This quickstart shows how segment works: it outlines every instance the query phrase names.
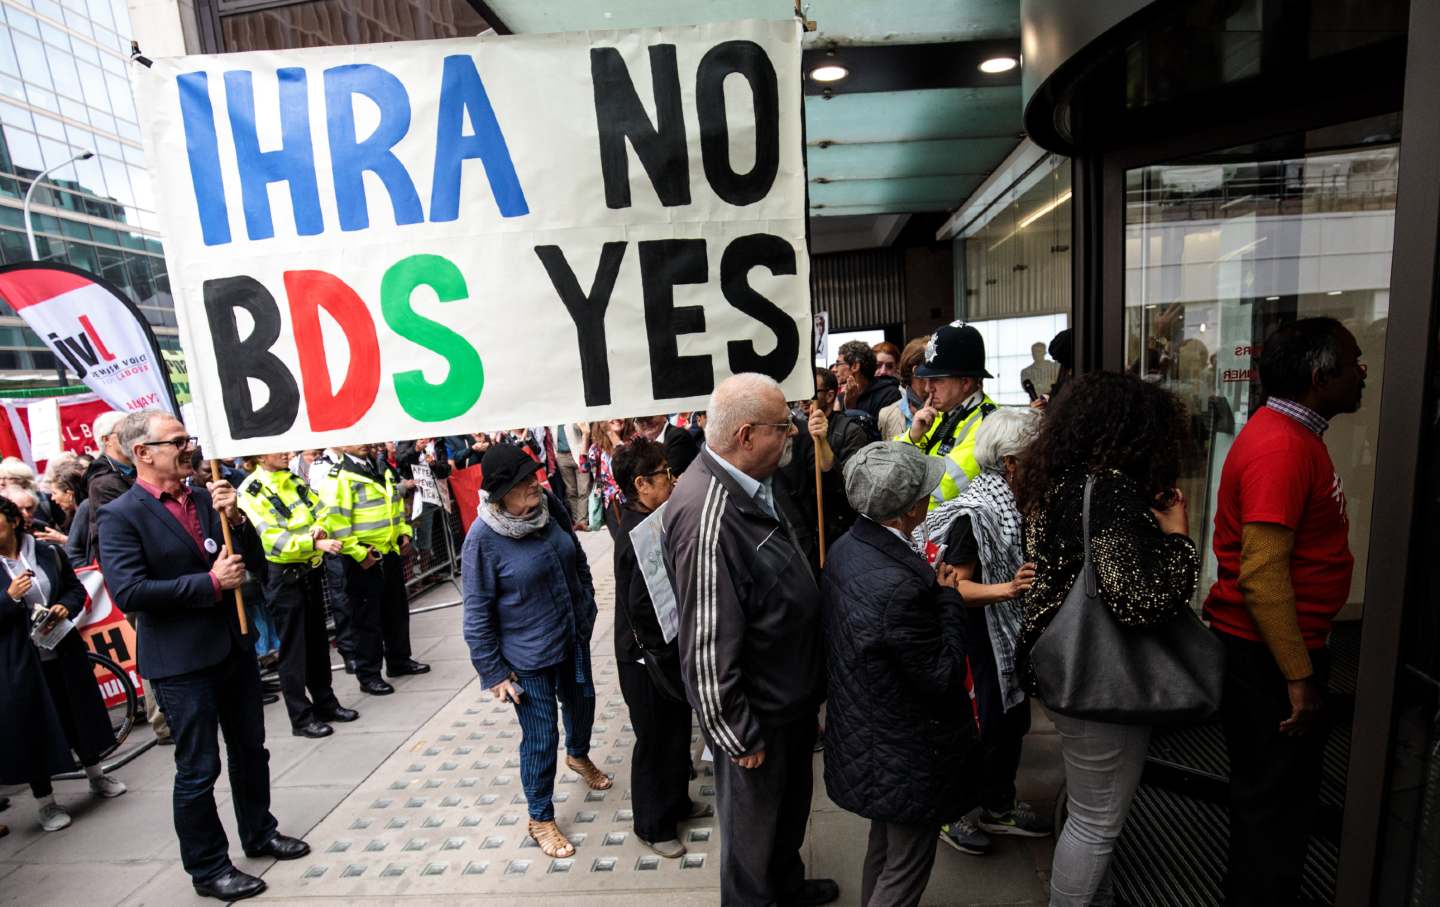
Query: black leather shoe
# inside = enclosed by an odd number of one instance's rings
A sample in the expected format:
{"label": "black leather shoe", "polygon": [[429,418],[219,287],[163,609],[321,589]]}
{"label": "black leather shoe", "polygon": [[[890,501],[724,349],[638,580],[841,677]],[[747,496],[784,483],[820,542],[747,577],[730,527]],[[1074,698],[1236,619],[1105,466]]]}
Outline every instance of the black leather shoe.
{"label": "black leather shoe", "polygon": [[327,737],[335,733],[330,725],[318,720],[313,720],[303,725],[292,727],[292,735],[315,739]]}
{"label": "black leather shoe", "polygon": [[356,664],[352,659],[346,658],[344,661],[344,669],[347,674],[355,675],[356,671]]}
{"label": "black leather shoe", "polygon": [[278,681],[262,681],[262,690],[266,693],[281,693],[281,687]]}
{"label": "black leather shoe", "polygon": [[261,858],[268,857],[283,861],[300,859],[311,852],[310,846],[302,840],[284,835],[277,832],[267,843],[257,850],[246,850],[246,856],[253,858]]}
{"label": "black leather shoe", "polygon": [[409,659],[402,663],[391,666],[388,671],[390,677],[425,674],[431,670],[430,666],[412,659]]}
{"label": "black leather shoe", "polygon": [[840,894],[839,885],[832,879],[811,879],[803,882],[799,889],[786,898],[782,899],[782,903],[788,907],[811,907],[830,903],[839,899]]}
{"label": "black leather shoe", "polygon": [[387,695],[391,694],[395,691],[393,686],[383,680],[377,679],[372,680],[362,681],[359,686],[362,692],[372,695]]}
{"label": "black leather shoe", "polygon": [[279,701],[279,696],[275,694],[267,694],[262,697],[262,705],[270,705]]}
{"label": "black leather shoe", "polygon": [[220,875],[206,882],[195,882],[192,887],[199,896],[215,898],[227,902],[231,902],[253,897],[262,893],[267,889],[267,883],[260,879],[233,867]]}
{"label": "black leather shoe", "polygon": [[327,722],[339,722],[346,723],[355,721],[360,717],[360,713],[355,710],[343,707],[337,707],[332,711],[319,714],[320,719]]}

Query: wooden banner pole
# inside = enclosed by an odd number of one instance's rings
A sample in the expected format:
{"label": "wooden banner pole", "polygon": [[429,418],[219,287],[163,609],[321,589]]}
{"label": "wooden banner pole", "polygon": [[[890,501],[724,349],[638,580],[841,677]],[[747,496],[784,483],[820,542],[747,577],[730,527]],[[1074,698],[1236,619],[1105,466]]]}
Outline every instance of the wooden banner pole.
{"label": "wooden banner pole", "polygon": [[[248,635],[248,626],[243,597],[243,592],[241,586],[234,589],[235,594],[237,615],[242,636]],[[231,555],[235,553],[229,518],[221,514],[222,531],[224,540],[226,553]],[[218,483],[221,479],[219,461],[211,458],[210,462],[211,480]]]}
{"label": "wooden banner pole", "polygon": [[[825,564],[826,548],[825,523],[822,481],[822,472],[818,454],[818,448],[812,436],[812,443],[815,477],[815,485],[817,509],[817,523],[819,547],[819,564],[822,570]],[[812,407],[819,407],[819,401],[812,401]]]}

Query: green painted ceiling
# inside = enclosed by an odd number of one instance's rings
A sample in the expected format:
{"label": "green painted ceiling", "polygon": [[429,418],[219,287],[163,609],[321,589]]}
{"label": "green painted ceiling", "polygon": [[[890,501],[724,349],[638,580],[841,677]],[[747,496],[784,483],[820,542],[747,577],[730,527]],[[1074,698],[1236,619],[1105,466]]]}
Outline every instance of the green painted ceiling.
{"label": "green painted ceiling", "polygon": [[[1019,85],[844,94],[806,97],[807,148],[812,216],[898,214],[956,209],[1020,141],[1022,104]],[[927,44],[1018,38],[1020,0],[806,0],[805,15],[817,23],[817,31],[806,35],[806,46]],[[704,23],[751,18],[780,19],[793,16],[792,0],[490,0],[487,5],[516,34]]]}

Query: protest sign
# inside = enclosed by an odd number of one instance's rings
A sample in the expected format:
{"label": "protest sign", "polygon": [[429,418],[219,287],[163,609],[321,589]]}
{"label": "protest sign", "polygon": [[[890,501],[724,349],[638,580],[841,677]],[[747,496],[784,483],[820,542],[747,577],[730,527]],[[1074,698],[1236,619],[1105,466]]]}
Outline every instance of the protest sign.
{"label": "protest sign", "polygon": [[813,378],[804,357],[810,317],[801,123],[800,25],[792,20],[569,35],[511,36],[159,59],[135,75],[195,412],[194,430],[210,453],[222,456],[698,409],[719,381],[736,372],[760,371],[780,380],[791,400],[813,396]]}
{"label": "protest sign", "polygon": [[[95,393],[85,393],[57,397],[61,444],[63,449],[77,453],[98,453],[99,445],[92,436],[92,425],[95,418],[112,408]],[[0,397],[0,409],[4,409],[0,422],[0,455],[17,457],[31,464],[39,471],[44,471],[47,458],[35,455],[32,449],[31,430],[31,410],[41,398],[27,397]]]}
{"label": "protest sign", "polygon": [[31,456],[37,461],[47,461],[62,452],[61,420],[57,398],[41,398],[32,402],[28,409]]}
{"label": "protest sign", "polygon": [[125,412],[152,408],[177,411],[153,331],[132,301],[110,283],[85,271],[60,263],[23,262],[0,267],[0,298],[16,313],[81,380],[113,408]]}

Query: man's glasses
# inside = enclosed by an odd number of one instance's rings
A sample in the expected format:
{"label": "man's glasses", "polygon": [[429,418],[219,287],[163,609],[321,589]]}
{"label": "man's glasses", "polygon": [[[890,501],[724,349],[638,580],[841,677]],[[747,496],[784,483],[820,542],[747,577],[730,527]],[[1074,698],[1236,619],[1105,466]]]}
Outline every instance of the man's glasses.
{"label": "man's glasses", "polygon": [[783,431],[787,431],[793,427],[793,423],[789,420],[778,422],[765,422],[747,423],[753,428],[768,427]]}
{"label": "man's glasses", "polygon": [[173,446],[178,450],[182,450],[192,449],[198,444],[198,438],[191,436],[157,441],[143,442],[145,446],[153,447],[167,445]]}
{"label": "man's glasses", "polygon": [[664,475],[672,481],[674,481],[675,477],[672,470],[668,467],[664,469],[655,471],[649,473],[641,474],[641,477],[652,478],[657,476]]}

